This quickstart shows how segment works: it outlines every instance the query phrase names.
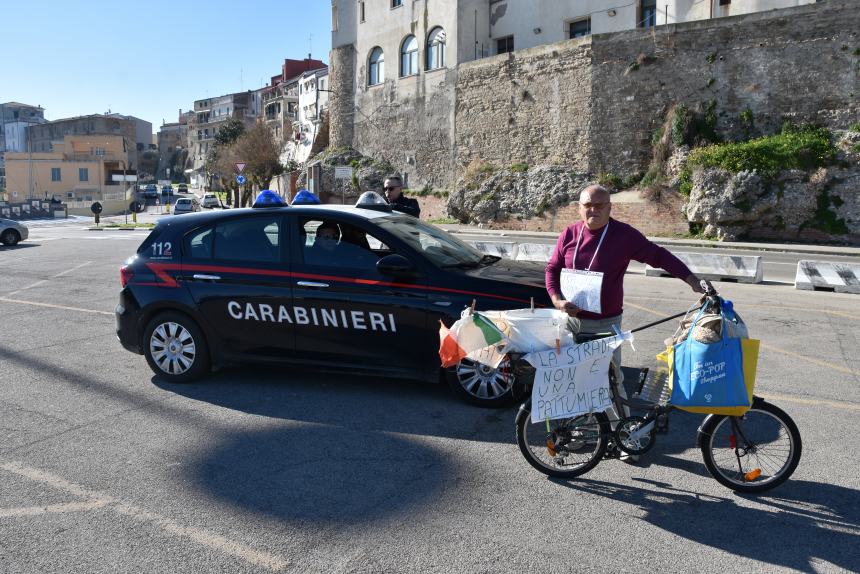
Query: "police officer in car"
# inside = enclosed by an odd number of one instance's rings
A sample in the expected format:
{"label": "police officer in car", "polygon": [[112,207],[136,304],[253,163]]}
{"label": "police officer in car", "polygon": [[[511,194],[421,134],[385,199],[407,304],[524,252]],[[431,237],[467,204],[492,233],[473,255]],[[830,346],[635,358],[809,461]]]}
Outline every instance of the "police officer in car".
{"label": "police officer in car", "polygon": [[402,212],[417,218],[420,216],[420,208],[417,199],[407,197],[402,194],[402,179],[398,175],[393,175],[385,178],[383,188],[387,200],[394,210]]}

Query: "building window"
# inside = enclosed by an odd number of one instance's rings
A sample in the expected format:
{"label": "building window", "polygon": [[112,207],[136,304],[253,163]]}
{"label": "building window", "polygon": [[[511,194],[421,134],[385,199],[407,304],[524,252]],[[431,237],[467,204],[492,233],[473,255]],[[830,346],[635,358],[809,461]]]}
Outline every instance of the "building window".
{"label": "building window", "polygon": [[590,17],[580,20],[570,22],[569,27],[569,38],[577,38],[587,36],[591,34],[591,22]]}
{"label": "building window", "polygon": [[53,182],[57,182],[61,181],[61,168],[51,168],[51,179]]}
{"label": "building window", "polygon": [[509,53],[514,51],[514,36],[509,36],[497,39],[497,54]]}
{"label": "building window", "polygon": [[360,22],[364,22],[365,20],[365,2],[360,0],[359,5],[359,10]]}
{"label": "building window", "polygon": [[402,0],[391,0],[391,8],[397,8],[401,6],[402,6]]}
{"label": "building window", "polygon": [[719,0],[719,5],[722,6],[729,5],[731,4],[731,0]]}
{"label": "building window", "polygon": [[409,35],[404,40],[401,46],[401,54],[400,76],[403,77],[414,75],[418,73],[418,44],[417,39],[413,36]]}
{"label": "building window", "polygon": [[427,58],[426,69],[431,70],[445,67],[446,63],[446,35],[442,27],[437,27],[432,30],[428,36],[427,49]]}
{"label": "building window", "polygon": [[368,78],[368,85],[376,85],[381,84],[384,80],[384,54],[381,48],[376,47],[371,50],[369,59]]}
{"label": "building window", "polygon": [[88,180],[88,168],[79,168],[79,181],[82,182],[87,182]]}
{"label": "building window", "polygon": [[642,0],[641,7],[640,27],[647,28],[656,26],[656,0]]}

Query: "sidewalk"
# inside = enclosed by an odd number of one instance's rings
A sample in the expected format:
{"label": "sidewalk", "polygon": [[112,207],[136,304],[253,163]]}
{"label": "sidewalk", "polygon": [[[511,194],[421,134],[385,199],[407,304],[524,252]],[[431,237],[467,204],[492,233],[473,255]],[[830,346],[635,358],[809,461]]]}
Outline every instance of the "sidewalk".
{"label": "sidewalk", "polygon": [[[724,242],[688,238],[648,237],[652,241],[662,246],[761,251],[789,252],[796,253],[860,257],[860,247],[816,245],[792,243]],[[559,232],[544,232],[486,229],[474,225],[454,224],[438,224],[437,226],[453,234],[485,235],[489,238],[496,238],[500,241],[509,241],[525,243],[529,240],[549,240],[553,242],[559,237]]]}

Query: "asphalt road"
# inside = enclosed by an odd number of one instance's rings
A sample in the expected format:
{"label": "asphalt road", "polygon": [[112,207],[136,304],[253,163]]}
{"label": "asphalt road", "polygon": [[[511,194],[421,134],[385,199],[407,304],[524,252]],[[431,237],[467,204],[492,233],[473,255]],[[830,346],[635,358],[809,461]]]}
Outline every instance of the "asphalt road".
{"label": "asphalt road", "polygon": [[[280,368],[227,368],[196,384],[171,386],[152,376],[143,358],[124,351],[115,339],[113,312],[119,287],[119,266],[146,233],[49,226],[32,228],[31,240],[15,248],[0,247],[0,560],[0,573],[141,572],[471,572],[655,571],[860,572],[860,475],[857,471],[858,438],[860,318],[857,295],[797,291],[786,285],[718,284],[763,343],[757,391],[785,409],[797,422],[804,439],[803,459],[792,480],[765,496],[737,496],[709,478],[695,445],[695,430],[702,416],[673,413],[671,430],[637,466],[609,459],[577,481],[552,481],[532,469],[522,458],[514,441],[513,410],[482,410],[462,403],[444,388],[412,381],[332,376]],[[684,309],[694,298],[681,281],[630,274],[626,279],[625,326],[632,327]],[[667,326],[638,333],[634,350],[625,349],[625,364],[649,365],[672,329]]]}

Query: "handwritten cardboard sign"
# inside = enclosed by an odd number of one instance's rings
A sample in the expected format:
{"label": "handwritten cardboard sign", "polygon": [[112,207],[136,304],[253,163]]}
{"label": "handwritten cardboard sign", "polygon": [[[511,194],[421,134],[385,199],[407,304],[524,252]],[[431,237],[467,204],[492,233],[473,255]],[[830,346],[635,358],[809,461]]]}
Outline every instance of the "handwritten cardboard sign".
{"label": "handwritten cardboard sign", "polygon": [[530,353],[524,357],[536,370],[532,394],[532,406],[531,419],[535,423],[549,419],[567,418],[591,412],[602,412],[611,406],[608,371],[613,352],[626,340],[632,340],[632,334],[626,332],[618,335],[562,348],[559,353],[553,350]]}

